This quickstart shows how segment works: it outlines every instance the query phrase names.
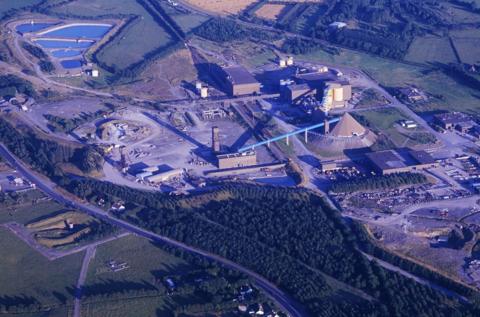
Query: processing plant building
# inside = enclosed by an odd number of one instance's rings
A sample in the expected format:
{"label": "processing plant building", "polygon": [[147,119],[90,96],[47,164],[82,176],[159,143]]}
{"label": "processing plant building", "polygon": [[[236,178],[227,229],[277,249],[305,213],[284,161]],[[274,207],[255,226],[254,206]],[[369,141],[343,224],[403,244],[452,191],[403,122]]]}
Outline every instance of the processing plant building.
{"label": "processing plant building", "polygon": [[325,112],[327,112],[333,109],[345,107],[348,101],[352,99],[352,86],[348,81],[340,79],[338,74],[327,68],[324,70],[322,69],[311,72],[296,74],[294,77],[295,84],[285,86],[283,90],[283,96],[289,103],[298,104],[307,97],[313,96],[318,102],[318,108]]}
{"label": "processing plant building", "polygon": [[391,150],[375,152],[366,154],[367,159],[369,160],[374,171],[382,175],[386,175],[395,173],[408,172],[435,167],[438,165],[430,154],[424,151],[407,150],[403,152]]}
{"label": "processing plant building", "polygon": [[236,96],[256,94],[260,94],[260,84],[248,70],[243,67],[239,66],[232,66],[223,68],[224,75],[224,79],[223,79],[227,93],[231,96]]}
{"label": "processing plant building", "polygon": [[242,167],[253,166],[257,164],[256,151],[246,151],[248,152],[236,153],[223,154],[217,156],[218,164],[219,169],[224,169],[237,168]]}

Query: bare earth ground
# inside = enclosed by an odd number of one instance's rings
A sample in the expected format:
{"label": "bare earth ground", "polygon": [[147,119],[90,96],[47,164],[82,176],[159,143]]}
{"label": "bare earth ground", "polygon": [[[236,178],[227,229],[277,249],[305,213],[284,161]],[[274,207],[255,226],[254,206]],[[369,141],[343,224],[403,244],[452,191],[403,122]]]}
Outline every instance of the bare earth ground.
{"label": "bare earth ground", "polygon": [[258,17],[267,19],[271,20],[275,20],[278,18],[282,11],[285,7],[285,5],[281,4],[267,4],[263,6],[258,10],[255,13]]}
{"label": "bare earth ground", "polygon": [[141,98],[153,97],[165,100],[176,99],[182,99],[186,97],[185,92],[179,87],[182,81],[194,81],[197,77],[197,72],[194,66],[190,52],[186,49],[182,49],[175,52],[166,57],[156,61],[141,75],[144,80],[118,88],[121,90]]}
{"label": "bare earth ground", "polygon": [[256,2],[256,0],[187,0],[190,4],[208,11],[223,14],[236,14],[244,9],[251,4]]}
{"label": "bare earth ground", "polygon": [[391,229],[384,227],[370,225],[370,229],[376,232],[381,232],[383,237],[381,244],[387,249],[402,254],[408,258],[411,258],[437,270],[457,278],[461,278],[461,272],[465,257],[469,256],[469,249],[472,247],[470,242],[463,249],[458,250],[447,248],[432,248],[428,239],[414,236],[410,234],[406,234],[400,230]]}

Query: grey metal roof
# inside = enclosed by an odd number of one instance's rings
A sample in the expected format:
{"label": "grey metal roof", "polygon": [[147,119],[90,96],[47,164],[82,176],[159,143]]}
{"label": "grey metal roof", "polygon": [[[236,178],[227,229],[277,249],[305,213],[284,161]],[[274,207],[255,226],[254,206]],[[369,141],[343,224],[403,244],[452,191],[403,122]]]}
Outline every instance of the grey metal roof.
{"label": "grey metal roof", "polygon": [[258,83],[258,82],[254,77],[248,70],[241,66],[230,66],[232,67],[227,67],[223,68],[226,74],[229,81],[233,84],[245,84]]}

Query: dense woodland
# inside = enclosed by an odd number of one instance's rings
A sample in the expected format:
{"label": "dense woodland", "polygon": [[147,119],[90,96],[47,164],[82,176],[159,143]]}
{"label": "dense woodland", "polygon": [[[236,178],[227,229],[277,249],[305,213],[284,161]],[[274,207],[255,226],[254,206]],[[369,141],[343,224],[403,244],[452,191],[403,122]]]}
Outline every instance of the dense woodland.
{"label": "dense woodland", "polygon": [[[127,201],[139,211],[132,214],[126,213],[125,219],[159,233],[194,246],[219,254],[260,273],[289,293],[296,300],[304,305],[313,316],[473,316],[480,311],[475,307],[449,300],[441,293],[383,268],[361,255],[359,250],[368,240],[361,236],[357,228],[353,229],[345,223],[337,212],[326,206],[321,198],[309,192],[291,189],[238,185],[230,185],[219,188],[213,192],[195,195],[187,198],[176,198],[157,193],[148,193],[94,180],[76,180],[69,183],[68,189],[77,195],[94,201],[103,197],[111,202],[120,199]],[[341,283],[345,283],[357,289],[353,290]],[[334,299],[341,293],[342,301]],[[326,279],[324,273],[335,279]],[[461,289],[465,295],[470,295],[468,291]]]}
{"label": "dense woodland", "polygon": [[75,165],[84,173],[89,173],[101,170],[103,166],[103,159],[100,154],[90,147],[85,146],[76,148],[69,145],[62,145],[53,140],[45,139],[40,137],[32,131],[25,127],[25,130],[19,131],[3,118],[0,118],[0,141],[12,151],[16,156],[42,173],[61,182],[64,176],[62,172],[61,165],[67,163]]}
{"label": "dense woodland", "polygon": [[10,97],[14,97],[17,93],[21,93],[26,95],[30,97],[35,97],[37,94],[31,83],[25,80],[14,75],[4,75],[0,76],[0,97],[6,98]]}
{"label": "dense woodland", "polygon": [[244,40],[250,38],[261,40],[269,40],[278,39],[278,35],[251,28],[246,27],[234,21],[223,18],[212,18],[194,30],[194,34],[208,40],[221,43],[235,41]]}
{"label": "dense woodland", "polygon": [[402,173],[398,173],[386,175],[378,175],[353,179],[337,181],[332,184],[331,191],[338,193],[349,193],[368,190],[387,189],[397,188],[403,186],[410,185],[427,183],[427,179],[425,175],[418,173],[413,173],[406,172]]}

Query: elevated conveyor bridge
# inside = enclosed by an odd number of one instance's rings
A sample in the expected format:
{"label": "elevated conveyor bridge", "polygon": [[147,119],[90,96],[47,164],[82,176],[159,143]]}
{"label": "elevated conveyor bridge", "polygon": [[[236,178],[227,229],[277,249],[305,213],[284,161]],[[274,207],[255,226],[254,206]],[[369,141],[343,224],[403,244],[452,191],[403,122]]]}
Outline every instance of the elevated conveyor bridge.
{"label": "elevated conveyor bridge", "polygon": [[[308,131],[316,129],[324,126],[326,124],[323,122],[310,126],[291,132],[263,141],[256,143],[252,145],[245,146],[239,149],[238,152],[242,153],[250,150],[254,150],[256,147],[260,146],[265,145],[269,146],[271,142],[274,142],[279,141],[285,139],[288,146],[289,142],[289,138],[292,136],[299,134],[304,133],[305,141],[306,144],[308,141]],[[328,121],[330,125],[337,122],[341,119],[339,118],[335,118]]]}

